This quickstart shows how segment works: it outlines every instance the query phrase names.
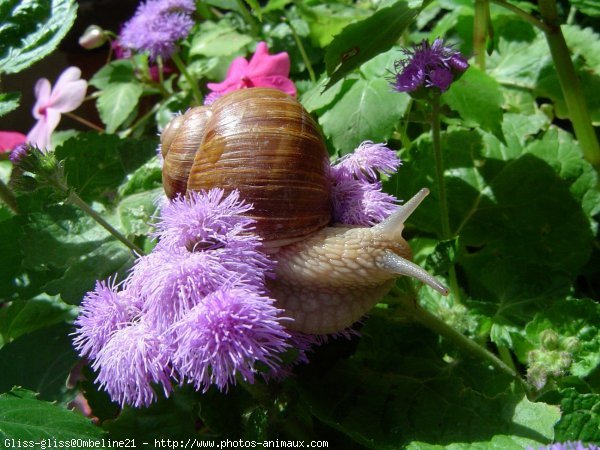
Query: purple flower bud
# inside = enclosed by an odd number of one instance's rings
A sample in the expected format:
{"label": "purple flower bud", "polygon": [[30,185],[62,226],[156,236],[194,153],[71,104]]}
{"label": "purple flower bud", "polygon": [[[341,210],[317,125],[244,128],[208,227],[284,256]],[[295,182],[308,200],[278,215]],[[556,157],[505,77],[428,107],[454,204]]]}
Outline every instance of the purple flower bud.
{"label": "purple flower bud", "polygon": [[21,144],[13,149],[10,153],[9,158],[11,162],[15,165],[17,165],[28,155],[29,147],[25,144]]}
{"label": "purple flower bud", "polygon": [[412,93],[423,87],[428,88],[436,87],[442,92],[446,91],[450,86],[469,66],[465,58],[450,46],[445,46],[443,40],[438,38],[431,45],[425,40],[410,49],[402,49],[407,58],[395,62],[394,66],[395,70],[394,79],[390,82],[395,91]]}

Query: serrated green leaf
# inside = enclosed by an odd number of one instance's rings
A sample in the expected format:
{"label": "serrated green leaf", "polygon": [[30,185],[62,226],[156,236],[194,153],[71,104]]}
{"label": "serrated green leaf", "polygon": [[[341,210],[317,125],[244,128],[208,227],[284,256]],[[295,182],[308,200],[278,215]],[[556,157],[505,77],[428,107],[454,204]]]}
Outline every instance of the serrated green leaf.
{"label": "serrated green leaf", "polygon": [[0,73],[16,73],[28,67],[52,52],[70,29],[76,17],[77,3],[73,0],[26,0],[22,1],[12,0],[1,0],[0,5]]}
{"label": "serrated green leaf", "polygon": [[503,97],[498,83],[492,78],[483,72],[474,67],[470,67],[462,76],[461,78],[453,83],[450,88],[442,97],[442,101],[447,104],[461,115],[467,126],[472,126],[479,125],[484,129],[490,131],[498,131],[498,124],[502,122],[502,109]]}
{"label": "serrated green leaf", "polygon": [[203,26],[202,32],[195,35],[190,46],[190,56],[201,55],[209,57],[224,56],[231,55],[239,52],[254,40],[250,36],[238,33],[235,29],[224,23],[216,24],[208,23]]}
{"label": "serrated green leaf", "polygon": [[45,439],[58,442],[71,443],[70,439],[94,440],[99,443],[105,433],[98,427],[93,425],[91,420],[75,412],[45,401],[37,400],[34,393],[21,389],[15,389],[0,396],[0,435],[2,442],[15,440],[21,443],[28,442],[39,442]]}
{"label": "serrated green leaf", "polygon": [[145,191],[127,196],[121,201],[117,207],[117,211],[122,227],[128,235],[145,235],[149,233],[151,229],[151,219],[158,214],[159,206],[158,208],[159,200],[164,194],[164,190],[161,186],[153,190]]}
{"label": "serrated green leaf", "polygon": [[106,126],[107,133],[114,133],[136,108],[143,91],[141,84],[136,81],[132,81],[125,83],[119,83],[111,84],[102,90],[97,100],[97,105],[101,120]]}
{"label": "serrated green leaf", "polygon": [[93,133],[89,132],[77,136],[64,142],[56,151],[57,158],[64,161],[64,168],[69,186],[75,189],[79,196],[87,201],[102,201],[106,203],[113,199],[118,186],[125,180],[128,175],[154,156],[158,142],[153,139],[138,140],[134,139],[121,139],[115,135]]}
{"label": "serrated green leaf", "polygon": [[595,393],[589,393],[581,394],[572,388],[553,392],[543,398],[544,401],[559,404],[562,412],[562,416],[555,428],[556,437],[555,438],[557,442],[575,441],[580,441],[592,443],[596,443],[600,442],[600,395]]}
{"label": "serrated green leaf", "polygon": [[[337,35],[328,47],[325,57],[326,68],[330,78],[326,88],[330,87],[353,70],[380,53],[385,52],[393,46],[404,31],[419,13],[420,8],[411,8],[405,1],[399,1],[389,7],[381,9],[365,20],[347,26],[341,33]],[[365,39],[366,35],[370,38]]]}
{"label": "serrated green leaf", "polygon": [[77,358],[69,335],[72,331],[72,327],[65,324],[57,324],[23,335],[0,349],[0,369],[3,375],[0,379],[0,392],[7,392],[14,386],[19,386],[38,392],[41,399],[63,401],[68,400],[73,396],[66,393],[66,382],[71,370],[76,362]]}
{"label": "serrated green leaf", "polygon": [[432,272],[435,274],[445,274],[451,266],[455,264],[457,249],[457,238],[449,240],[441,241],[436,245],[434,250],[427,258],[426,266],[431,268]]}
{"label": "serrated green leaf", "polygon": [[365,19],[369,15],[369,11],[358,8],[332,2],[310,5],[303,3],[297,3],[298,11],[303,20],[307,23],[312,44],[317,47],[324,48],[348,25],[359,20]]}
{"label": "serrated green leaf", "polygon": [[569,3],[583,13],[593,17],[597,17],[600,16],[600,5],[594,0],[569,0]]}
{"label": "serrated green leaf", "polygon": [[59,299],[46,296],[39,296],[41,297],[23,301],[14,301],[4,308],[0,309],[0,333],[5,343],[9,342],[23,335],[34,331],[41,328],[65,321],[69,321],[73,320],[76,314],[74,308],[64,303]]}
{"label": "serrated green leaf", "polygon": [[0,117],[15,109],[19,106],[21,96],[20,92],[12,92],[8,93],[0,93]]}
{"label": "serrated green leaf", "polygon": [[[320,123],[326,136],[331,139],[335,147],[342,155],[351,152],[362,142],[366,140],[377,142],[384,142],[388,140],[399,121],[405,112],[410,100],[407,94],[391,93],[387,80],[380,78],[368,80],[357,80],[337,103],[320,117]],[[385,114],[380,113],[385,110]]]}
{"label": "serrated green leaf", "polygon": [[128,83],[135,79],[135,68],[132,59],[117,59],[104,66],[90,79],[89,84],[100,90],[108,88],[111,84]]}

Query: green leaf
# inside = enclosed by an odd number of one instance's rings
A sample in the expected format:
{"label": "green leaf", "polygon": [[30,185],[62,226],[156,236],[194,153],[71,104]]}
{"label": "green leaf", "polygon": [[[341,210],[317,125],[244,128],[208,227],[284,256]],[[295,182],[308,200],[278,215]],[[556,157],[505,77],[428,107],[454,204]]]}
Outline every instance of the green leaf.
{"label": "green leaf", "polygon": [[52,52],[70,29],[76,17],[77,5],[74,0],[25,0],[21,1],[13,0],[0,0],[0,73],[16,73],[30,66]]}
{"label": "green leaf", "polygon": [[64,161],[64,168],[69,186],[75,189],[82,199],[89,201],[100,201],[107,202],[112,200],[119,184],[124,181],[128,174],[139,167],[156,154],[155,150],[158,143],[155,139],[138,140],[134,139],[121,139],[115,135],[104,134],[100,135],[93,132],[87,132],[79,135],[63,143],[56,151],[57,158]]}
{"label": "green leaf", "polygon": [[9,342],[23,335],[60,322],[73,320],[76,314],[76,310],[72,307],[60,301],[59,299],[46,296],[39,297],[25,301],[14,301],[4,308],[0,309],[0,334],[2,335],[4,342]]}
{"label": "green leaf", "polygon": [[117,59],[104,66],[90,79],[89,84],[100,90],[107,89],[111,84],[128,83],[135,79],[135,68],[132,59]]}
{"label": "green leaf", "polygon": [[21,96],[20,92],[12,92],[8,93],[0,93],[0,117],[15,109],[19,106]]}
{"label": "green leaf", "polygon": [[[357,80],[336,104],[320,117],[320,122],[327,137],[331,139],[335,147],[342,155],[351,152],[362,142],[366,140],[377,142],[384,142],[388,140],[399,121],[405,112],[410,100],[406,94],[391,93],[387,80],[380,78],[368,80]],[[385,110],[385,114],[380,113]]]}
{"label": "green leaf", "polygon": [[326,68],[330,78],[326,88],[330,87],[365,62],[377,55],[390,49],[398,40],[404,31],[419,13],[420,8],[411,8],[405,1],[399,1],[389,7],[380,9],[367,19],[347,26],[341,33],[337,35],[328,47],[325,57]]}
{"label": "green leaf", "polygon": [[498,124],[502,122],[502,109],[503,97],[498,83],[492,78],[483,72],[474,67],[470,67],[462,76],[461,78],[453,83],[448,91],[442,96],[442,100],[461,115],[464,120],[465,125],[470,126],[480,125],[484,129],[490,131],[497,131]]}
{"label": "green leaf", "polygon": [[75,412],[45,401],[37,400],[34,393],[23,389],[14,389],[11,391],[0,395],[0,437],[3,443],[7,440],[14,440],[22,443],[32,441],[39,442],[44,439],[48,439],[52,442],[70,443],[72,439],[92,440],[99,442],[105,434],[102,430],[92,424],[91,420]]}
{"label": "green leaf", "polygon": [[600,16],[600,5],[594,0],[569,0],[569,3],[579,11],[590,16],[595,17]]}
{"label": "green leaf", "polygon": [[158,209],[159,199],[164,196],[164,191],[162,187],[149,191],[145,191],[130,195],[124,198],[117,207],[117,211],[122,227],[128,235],[135,235],[142,236],[148,234],[151,230],[151,219],[158,214]]}
{"label": "green leaf", "polygon": [[16,288],[14,280],[21,271],[21,264],[23,256],[22,248],[20,247],[19,242],[23,235],[23,231],[22,222],[20,217],[12,217],[6,220],[0,221],[0,253],[2,255],[2,270],[0,270],[0,298],[9,299]]}
{"label": "green leaf", "polygon": [[244,0],[251,8],[253,13],[256,14],[257,17],[259,21],[262,21],[262,12],[261,7],[258,1],[256,0]]}
{"label": "green leaf", "polygon": [[562,416],[555,428],[556,437],[555,438],[557,442],[573,441],[580,441],[594,443],[600,442],[600,395],[591,393],[583,394],[578,393],[575,389],[571,388],[558,392],[554,392],[544,397],[543,400],[552,403],[560,404],[560,408],[562,412]]}
{"label": "green leaf", "polygon": [[303,3],[297,3],[298,11],[301,17],[305,20],[308,25],[310,37],[313,45],[320,48],[326,47],[335,37],[339,33],[348,25],[359,20],[362,20],[369,16],[369,11],[364,9],[336,3],[328,2],[329,3],[317,4],[310,6]]}
{"label": "green leaf", "polygon": [[119,195],[123,197],[137,193],[141,193],[153,190],[162,186],[162,165],[158,157],[152,158],[151,159],[128,176],[126,180],[119,188]]}
{"label": "green leaf", "polygon": [[51,400],[59,400],[70,399],[71,395],[66,395],[66,382],[71,370],[77,361],[77,356],[73,348],[71,337],[72,327],[65,324],[57,324],[23,335],[0,349],[0,369],[2,373],[0,380],[0,392],[9,391],[14,385],[37,391],[42,399]]}
{"label": "green leaf", "polygon": [[202,32],[195,35],[190,46],[190,56],[201,55],[209,57],[232,55],[239,52],[252,42],[253,40],[250,36],[238,33],[236,30],[225,23],[215,24],[211,22],[203,23]]}
{"label": "green leaf", "polygon": [[435,274],[442,274],[447,273],[449,268],[455,263],[457,250],[457,239],[455,238],[449,240],[441,241],[436,245],[434,250],[427,258],[426,266],[431,268],[432,272]]}
{"label": "green leaf", "polygon": [[121,439],[128,439],[135,438],[147,442],[156,439],[184,439],[197,437],[196,432],[196,416],[189,389],[178,389],[167,399],[161,397],[158,401],[147,408],[137,408],[125,407],[116,419],[103,422],[103,428],[110,433],[112,438]]}
{"label": "green leaf", "polygon": [[131,113],[136,109],[139,99],[143,93],[143,89],[140,83],[136,81],[131,81],[126,83],[118,83],[112,84],[102,90],[97,100],[97,105],[101,120],[106,126],[106,133],[114,133],[120,125],[124,123]]}
{"label": "green leaf", "polygon": [[[553,427],[560,415],[557,407],[528,401],[523,395],[510,393],[507,389],[509,381],[504,378],[495,379],[493,373],[483,364],[463,358],[445,362],[443,358],[448,351],[441,346],[437,336],[420,327],[400,322],[394,322],[372,315],[362,329],[357,351],[350,359],[316,365],[314,359],[298,381],[302,397],[308,404],[313,415],[322,422],[344,434],[363,447],[374,449],[423,448],[445,448],[453,443],[466,443],[452,448],[495,448],[522,449],[530,445],[536,447],[551,442],[553,435]],[[477,388],[481,380],[496,384],[495,388],[502,393],[492,396],[485,395]]]}

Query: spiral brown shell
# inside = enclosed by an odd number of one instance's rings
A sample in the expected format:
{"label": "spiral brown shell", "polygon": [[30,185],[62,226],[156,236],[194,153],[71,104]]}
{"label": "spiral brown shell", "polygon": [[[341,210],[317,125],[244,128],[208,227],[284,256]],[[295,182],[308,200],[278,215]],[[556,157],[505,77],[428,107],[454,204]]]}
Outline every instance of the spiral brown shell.
{"label": "spiral brown shell", "polygon": [[232,92],[220,98],[210,106],[197,107],[174,119],[165,129],[161,137],[162,152],[164,157],[163,182],[167,195],[172,198],[187,191],[199,191],[219,187],[228,192],[238,188],[241,198],[254,206],[250,215],[256,220],[257,232],[267,241],[277,241],[305,237],[330,223],[330,203],[329,160],[326,148],[315,122],[299,102],[281,91],[261,88],[251,88]]}

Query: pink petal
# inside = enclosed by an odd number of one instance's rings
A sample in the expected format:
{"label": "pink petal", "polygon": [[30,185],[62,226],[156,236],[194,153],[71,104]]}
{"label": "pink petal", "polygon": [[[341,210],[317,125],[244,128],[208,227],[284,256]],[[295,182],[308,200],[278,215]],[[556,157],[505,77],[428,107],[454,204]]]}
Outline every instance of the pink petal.
{"label": "pink petal", "polygon": [[50,148],[51,136],[52,133],[59,123],[61,114],[55,110],[50,108],[46,110],[46,115],[39,119],[35,126],[30,131],[27,136],[27,140],[31,145],[35,145],[42,150],[46,150]]}
{"label": "pink petal", "polygon": [[289,76],[290,68],[290,63],[289,56],[285,51],[274,55],[269,55],[267,46],[265,42],[259,42],[256,49],[255,53],[249,63],[247,74],[251,79],[258,77],[279,75],[285,77]]}
{"label": "pink petal", "polygon": [[266,77],[252,78],[255,87],[270,87],[282,91],[291,96],[296,96],[296,88],[293,82],[289,79],[283,76],[264,76]]}
{"label": "pink petal", "polygon": [[224,93],[232,91],[237,89],[241,79],[247,73],[248,61],[242,57],[238,57],[233,60],[228,70],[226,79],[220,83],[207,83],[207,87],[213,91]]}
{"label": "pink petal", "polygon": [[85,96],[87,89],[87,82],[80,79],[81,73],[79,68],[73,66],[66,69],[59,77],[51,94],[49,106],[61,112],[68,112],[72,111],[81,105]]}
{"label": "pink petal", "polygon": [[13,131],[0,131],[0,152],[10,151],[19,145],[24,144],[27,139],[25,135],[21,133]]}
{"label": "pink petal", "polygon": [[32,110],[32,115],[37,119],[39,119],[44,115],[39,111],[46,108],[50,97],[51,89],[51,85],[48,79],[42,78],[37,81],[34,88],[34,92],[36,97],[36,102]]}

